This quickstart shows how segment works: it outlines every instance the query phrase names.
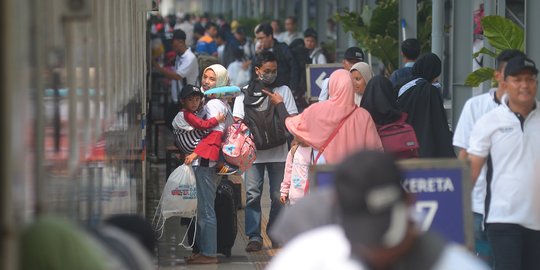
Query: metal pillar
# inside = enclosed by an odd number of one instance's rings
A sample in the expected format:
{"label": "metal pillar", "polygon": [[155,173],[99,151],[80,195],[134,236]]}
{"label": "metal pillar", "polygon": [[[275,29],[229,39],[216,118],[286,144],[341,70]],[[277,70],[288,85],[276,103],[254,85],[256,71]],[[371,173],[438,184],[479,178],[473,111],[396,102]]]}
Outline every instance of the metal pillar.
{"label": "metal pillar", "polygon": [[[444,43],[444,0],[433,0],[432,5],[432,53],[436,54],[442,59],[443,55]],[[467,12],[472,14],[471,8]]]}
{"label": "metal pillar", "polygon": [[[350,11],[359,12],[358,8],[358,4],[357,1],[349,1],[349,9]],[[351,33],[348,33],[347,35],[348,39],[348,43],[349,47],[356,46],[357,44],[356,40],[353,38]]]}
{"label": "metal pillar", "polygon": [[[497,13],[496,6],[494,2],[490,1],[484,1],[484,14],[485,16],[496,15]],[[483,58],[483,67],[488,67],[495,68],[495,59],[491,57],[485,56]],[[485,81],[487,82],[482,83],[482,92],[486,93],[487,91],[488,93],[491,88],[491,82],[489,81]],[[486,38],[484,38],[483,43],[484,43],[484,47],[493,51],[493,49]]]}
{"label": "metal pillar", "polygon": [[279,17],[279,5],[280,7],[279,2],[281,1],[277,0],[274,0],[273,3],[274,4],[273,7],[273,17],[271,18],[276,19],[280,18]]}
{"label": "metal pillar", "polygon": [[238,0],[232,0],[232,20],[237,20],[239,18],[238,13],[239,6],[238,4]]}
{"label": "metal pillar", "polygon": [[[348,38],[349,34],[345,33],[343,28],[341,24],[338,23],[336,27],[337,27],[336,53],[336,59],[338,62],[342,60],[344,52],[348,47],[350,47]],[[341,10],[347,6],[344,0],[336,0],[336,8],[338,11]],[[361,44],[357,45],[361,48],[363,48]],[[356,44],[355,44],[351,46],[356,46]]]}
{"label": "metal pillar", "polygon": [[[538,25],[540,25],[540,17],[535,11],[540,10],[540,1],[536,0],[526,0],[525,3],[525,51],[528,57],[537,63],[537,65],[540,65],[540,35],[538,35]],[[540,91],[537,92],[537,97],[540,97]]]}
{"label": "metal pillar", "polygon": [[[297,0],[289,0],[285,1],[285,15],[284,17],[290,16],[294,16],[295,15],[294,12],[295,4]],[[285,31],[284,29],[283,31]]]}
{"label": "metal pillar", "polygon": [[[408,38],[417,38],[417,19],[416,0],[403,0],[399,2],[399,13],[400,23],[399,40],[400,42]],[[400,67],[403,67],[402,56],[399,50],[398,51],[400,63],[399,62]]]}
{"label": "metal pillar", "polygon": [[326,31],[327,33],[327,21],[328,17],[327,4],[327,0],[317,0],[316,7],[317,13],[316,26],[316,30],[318,33],[318,39],[319,43],[325,42],[327,38]]}
{"label": "metal pillar", "polygon": [[453,53],[451,53],[452,81],[451,87],[452,99],[452,106],[451,110],[452,114],[452,125],[454,129],[464,104],[471,96],[472,89],[464,84],[467,75],[472,72],[472,65],[471,61],[473,30],[473,4],[468,0],[454,0],[453,13],[452,38],[452,49]]}
{"label": "metal pillar", "polygon": [[308,5],[308,0],[301,0],[301,21],[298,25],[298,29],[297,30],[298,32],[302,32],[306,29],[307,29],[309,24]]}
{"label": "metal pillar", "polygon": [[506,15],[506,0],[498,0],[497,3],[497,15],[505,17]]}

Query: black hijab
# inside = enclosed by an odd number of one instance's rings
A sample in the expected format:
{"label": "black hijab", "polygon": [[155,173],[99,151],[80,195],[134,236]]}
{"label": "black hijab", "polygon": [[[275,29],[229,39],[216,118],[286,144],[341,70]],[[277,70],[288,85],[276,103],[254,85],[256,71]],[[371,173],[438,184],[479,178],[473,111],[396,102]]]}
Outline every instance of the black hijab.
{"label": "black hijab", "polygon": [[438,77],[441,73],[441,68],[442,66],[440,58],[435,54],[431,53],[427,53],[429,54],[422,55],[415,63],[412,68],[412,71],[410,76],[402,79],[395,84],[394,91],[395,97],[398,97],[398,93],[401,88],[412,80],[419,79],[415,84],[423,84],[427,82],[432,83],[434,79]]}
{"label": "black hijab", "polygon": [[419,157],[455,157],[452,142],[452,133],[450,133],[446,112],[443,106],[443,101],[440,89],[432,85],[432,81],[441,74],[441,60],[434,54],[430,53],[420,57],[413,67],[413,76],[422,79],[417,81],[415,85],[410,88],[398,98],[398,102],[400,109],[408,114],[407,122],[413,126],[420,145]]}
{"label": "black hijab", "polygon": [[368,83],[362,98],[360,106],[368,111],[376,124],[377,125],[385,125],[397,121],[401,116],[401,112],[393,93],[392,85],[389,79],[381,75],[376,75]]}
{"label": "black hijab", "polygon": [[438,77],[441,73],[442,64],[440,59],[437,55],[432,53],[428,53],[420,57],[415,63],[412,68],[412,75],[414,79],[419,78],[425,79],[427,82],[432,83],[434,79]]}

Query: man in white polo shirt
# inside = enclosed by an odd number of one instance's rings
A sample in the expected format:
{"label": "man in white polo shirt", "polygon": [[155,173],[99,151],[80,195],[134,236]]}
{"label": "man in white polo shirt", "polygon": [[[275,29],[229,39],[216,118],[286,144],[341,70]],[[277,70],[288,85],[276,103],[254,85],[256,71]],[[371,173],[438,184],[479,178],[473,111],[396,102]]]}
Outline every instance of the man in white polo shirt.
{"label": "man in white polo shirt", "polygon": [[502,85],[506,92],[501,101],[501,105],[486,114],[478,120],[473,129],[467,151],[471,162],[471,170],[473,182],[477,179],[483,166],[487,160],[488,171],[486,176],[487,186],[486,197],[485,220],[489,242],[493,253],[494,269],[537,269],[540,265],[540,197],[538,193],[540,189],[540,115],[536,99],[538,70],[533,61],[524,57],[517,57],[508,61],[505,70]]}
{"label": "man in white polo shirt", "polygon": [[174,50],[177,54],[176,57],[174,70],[169,70],[154,62],[153,66],[155,70],[162,73],[166,77],[172,80],[171,83],[171,95],[172,101],[176,104],[178,104],[180,93],[185,85],[190,84],[196,86],[200,84],[197,80],[199,75],[199,68],[196,56],[195,55],[186,44],[186,33],[179,29],[173,32],[173,38],[172,45]]}
{"label": "man in white polo shirt", "polygon": [[[494,72],[494,77],[498,84],[498,88],[493,88],[487,93],[470,98],[465,104],[455,130],[453,140],[453,145],[459,148],[459,159],[467,159],[467,150],[472,129],[477,120],[482,116],[493,109],[498,107],[505,92],[503,88],[504,69],[508,61],[513,58],[519,56],[525,56],[522,52],[516,49],[510,50],[503,50],[497,58],[497,68]],[[483,227],[483,219],[486,183],[485,179],[487,167],[484,165],[474,187],[471,195],[472,199],[472,209],[474,217],[474,227],[475,249],[476,254],[491,265],[491,251],[490,251],[486,233]]]}

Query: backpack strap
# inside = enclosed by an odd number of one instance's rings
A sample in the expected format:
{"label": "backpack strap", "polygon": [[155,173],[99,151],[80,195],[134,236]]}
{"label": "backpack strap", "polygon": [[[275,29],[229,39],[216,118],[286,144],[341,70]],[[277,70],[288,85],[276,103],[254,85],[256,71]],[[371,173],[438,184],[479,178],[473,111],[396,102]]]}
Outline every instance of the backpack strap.
{"label": "backpack strap", "polygon": [[314,164],[316,165],[318,161],[318,160],[328,145],[334,138],[337,134],[337,133],[344,123],[346,119],[348,119],[351,114],[355,111],[357,107],[355,105],[355,107],[347,116],[343,118],[339,124],[327,140],[319,150],[318,148],[318,153],[313,163]]}
{"label": "backpack strap", "polygon": [[[317,166],[318,160],[328,145],[333,139],[337,134],[337,133],[341,127],[344,123],[346,119],[348,119],[351,114],[357,109],[356,105],[355,107],[347,116],[343,118],[339,124],[327,140],[319,150],[318,148],[318,153],[315,158],[316,159],[312,159],[312,164]],[[307,181],[305,186],[304,193],[304,194],[308,194],[309,192],[309,181]],[[312,150],[312,154],[313,156],[313,152]]]}

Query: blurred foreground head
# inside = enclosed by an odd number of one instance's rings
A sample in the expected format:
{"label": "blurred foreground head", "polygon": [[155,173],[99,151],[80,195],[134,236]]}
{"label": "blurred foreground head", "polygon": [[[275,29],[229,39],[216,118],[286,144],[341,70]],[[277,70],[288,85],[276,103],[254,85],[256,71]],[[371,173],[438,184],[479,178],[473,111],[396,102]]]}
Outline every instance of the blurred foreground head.
{"label": "blurred foreground head", "polygon": [[88,235],[82,230],[67,221],[58,218],[48,217],[41,217],[22,231],[19,244],[19,269],[24,270],[60,270],[67,269],[92,270],[107,269],[100,252],[100,247],[88,239]]}
{"label": "blurred foreground head", "polygon": [[391,248],[401,243],[407,233],[409,222],[407,207],[407,200],[405,192],[401,185],[403,177],[401,172],[393,157],[388,154],[372,151],[364,151],[352,155],[337,167],[335,184],[337,195],[338,205],[342,212],[341,224],[350,242],[369,247],[386,248]]}

